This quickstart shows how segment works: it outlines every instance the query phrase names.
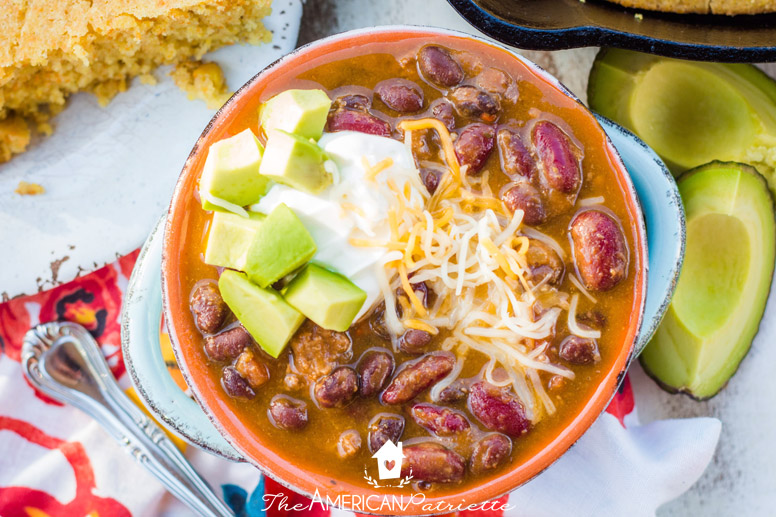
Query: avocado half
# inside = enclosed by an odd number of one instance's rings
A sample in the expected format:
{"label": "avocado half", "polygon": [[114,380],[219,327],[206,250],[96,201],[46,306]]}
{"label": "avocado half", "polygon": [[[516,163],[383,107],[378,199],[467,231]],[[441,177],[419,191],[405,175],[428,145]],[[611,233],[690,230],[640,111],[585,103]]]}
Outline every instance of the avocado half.
{"label": "avocado half", "polygon": [[588,87],[588,102],[593,110],[623,125],[638,135],[661,156],[674,174],[717,160],[743,162],[755,166],[767,179],[772,189],[776,190],[776,82],[753,65],[685,61],[655,56],[619,49],[604,49],[598,53],[591,71]]}
{"label": "avocado half", "polygon": [[738,163],[713,162],[683,173],[678,180],[678,187],[685,207],[687,222],[687,242],[684,263],[673,299],[662,323],[640,358],[644,369],[666,389],[685,393],[699,399],[712,397],[724,387],[749,349],[764,312],[772,280],[776,250],[776,226],[773,197],[764,178],[751,166]]}

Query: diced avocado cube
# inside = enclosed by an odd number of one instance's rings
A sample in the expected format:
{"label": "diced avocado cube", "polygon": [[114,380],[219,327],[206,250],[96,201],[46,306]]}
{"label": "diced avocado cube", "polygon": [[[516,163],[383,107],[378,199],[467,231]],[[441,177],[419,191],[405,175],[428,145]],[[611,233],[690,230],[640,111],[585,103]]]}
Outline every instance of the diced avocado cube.
{"label": "diced avocado cube", "polygon": [[272,289],[262,288],[254,284],[242,273],[226,269],[221,275],[218,282],[221,295],[227,305],[250,334],[265,351],[273,357],[277,358],[296,331],[303,322],[305,317],[285,301],[281,295]]}
{"label": "diced avocado cube", "polygon": [[258,172],[264,150],[262,145],[250,129],[246,129],[240,133],[212,144],[209,149],[199,186],[203,209],[208,210],[217,210],[221,209],[206,199],[210,196],[224,200],[240,207],[257,202],[267,191],[270,183],[269,179]]}
{"label": "diced avocado cube", "polygon": [[272,129],[279,129],[302,136],[302,137],[317,140],[321,137],[331,105],[331,101],[326,93],[321,90],[309,90],[291,89],[283,92],[273,97],[261,106],[259,117],[260,124],[268,135]]}
{"label": "diced avocado cube", "polygon": [[349,328],[362,306],[367,297],[366,293],[347,278],[337,273],[328,270],[314,263],[310,263],[298,274],[284,290],[283,294],[287,302],[318,325],[326,329],[343,332]]}
{"label": "diced avocado cube", "polygon": [[226,212],[215,212],[211,221],[205,253],[204,260],[206,264],[244,271],[246,264],[248,250],[261,223],[266,216],[259,213],[250,212],[248,218]]}
{"label": "diced avocado cube", "polygon": [[302,266],[310,260],[317,250],[315,242],[310,234],[296,214],[284,204],[279,204],[262,222],[255,235],[248,251],[246,266],[246,272],[252,281],[262,287],[266,287]]}
{"label": "diced avocado cube", "polygon": [[323,163],[327,159],[323,150],[316,144],[308,139],[280,130],[273,130],[268,133],[268,139],[264,157],[259,170],[263,177],[291,187],[314,194],[318,193],[332,183],[331,175],[325,170]]}

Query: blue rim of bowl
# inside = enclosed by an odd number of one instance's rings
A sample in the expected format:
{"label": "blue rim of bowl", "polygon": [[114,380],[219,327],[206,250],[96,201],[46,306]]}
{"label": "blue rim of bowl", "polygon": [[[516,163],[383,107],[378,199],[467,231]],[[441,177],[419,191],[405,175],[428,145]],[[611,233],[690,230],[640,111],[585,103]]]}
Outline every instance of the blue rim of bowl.
{"label": "blue rim of bowl", "polygon": [[[597,9],[622,10],[622,19],[629,21],[639,14],[647,18],[647,23],[668,24],[676,27],[674,39],[670,39],[631,32],[625,29],[591,23],[582,13],[578,18],[580,23],[553,27],[545,19],[527,20],[511,20],[506,13],[502,16],[484,7],[482,0],[448,0],[449,4],[470,24],[488,36],[508,45],[534,50],[557,50],[591,46],[609,46],[684,59],[726,62],[776,62],[776,30],[759,42],[742,43],[754,31],[746,24],[754,20],[768,20],[769,25],[757,27],[768,33],[776,24],[776,14],[745,15],[733,17],[721,15],[677,14],[628,9],[614,4],[591,6]],[[722,30],[734,35],[736,43],[726,44],[709,44],[680,40],[688,31],[693,31],[700,27]],[[552,0],[561,10],[570,8],[564,0]],[[588,9],[592,7],[575,0],[573,8]],[[551,0],[538,0],[546,3]]]}
{"label": "blue rim of bowl", "polygon": [[[166,214],[160,219],[142,247],[129,281],[122,305],[121,320],[121,337],[123,358],[132,383],[139,397],[152,414],[169,429],[189,443],[218,456],[234,461],[244,461],[243,457],[221,436],[197,402],[180,389],[171,376],[162,356],[159,338],[162,318],[161,263],[163,232],[166,220]],[[136,356],[134,347],[145,347],[141,356]]]}
{"label": "blue rim of bowl", "polygon": [[[634,133],[605,117],[594,113],[598,121],[612,140],[620,153],[637,190],[642,206],[655,206],[655,202],[664,199],[672,217],[662,212],[644,211],[648,245],[648,261],[651,266],[648,279],[647,300],[645,315],[635,347],[635,357],[640,354],[654,335],[667,310],[674,293],[684,259],[686,242],[686,222],[684,209],[675,179],[664,163],[650,147]],[[643,166],[643,162],[648,160],[655,169],[662,173],[648,179],[638,174],[631,174],[631,161],[639,160],[638,166]],[[659,261],[666,262],[665,267],[653,267]],[[650,293],[663,293],[660,297],[654,294],[650,298]],[[652,201],[648,205],[645,198]]]}

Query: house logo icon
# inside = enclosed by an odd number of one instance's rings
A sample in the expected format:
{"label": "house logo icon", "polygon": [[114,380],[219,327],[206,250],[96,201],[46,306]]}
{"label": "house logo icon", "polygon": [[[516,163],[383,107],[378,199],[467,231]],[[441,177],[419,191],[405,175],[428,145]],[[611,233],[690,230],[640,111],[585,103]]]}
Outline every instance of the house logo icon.
{"label": "house logo icon", "polygon": [[383,446],[371,457],[377,459],[378,467],[378,476],[380,480],[393,479],[398,479],[401,474],[402,462],[405,457],[402,451],[402,441],[395,445],[390,439],[383,444]]}

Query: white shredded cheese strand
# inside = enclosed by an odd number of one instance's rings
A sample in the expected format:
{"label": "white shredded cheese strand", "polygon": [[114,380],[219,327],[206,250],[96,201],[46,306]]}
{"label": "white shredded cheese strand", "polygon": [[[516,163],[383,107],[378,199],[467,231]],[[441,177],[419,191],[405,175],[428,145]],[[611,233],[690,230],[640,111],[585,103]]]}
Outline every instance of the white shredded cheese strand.
{"label": "white shredded cheese strand", "polygon": [[227,201],[221,198],[216,197],[212,195],[208,192],[200,191],[200,195],[202,199],[214,205],[224,209],[237,215],[239,215],[247,219],[249,216],[248,212],[242,207],[233,203]]}
{"label": "white shredded cheese strand", "polygon": [[605,199],[603,196],[596,196],[598,197],[593,197],[582,199],[578,201],[578,205],[583,207],[587,207],[596,205],[600,205],[604,203]]}
{"label": "white shredded cheese strand", "polygon": [[576,320],[576,313],[579,296],[577,293],[572,296],[568,312],[568,322],[567,324],[570,332],[575,335],[584,338],[597,339],[601,337],[601,333],[597,330],[587,329],[580,327]]}
{"label": "white shredded cheese strand", "polygon": [[575,286],[584,296],[594,303],[598,303],[596,299],[585,287],[582,283],[576,276],[575,274],[570,274],[569,279]]}

